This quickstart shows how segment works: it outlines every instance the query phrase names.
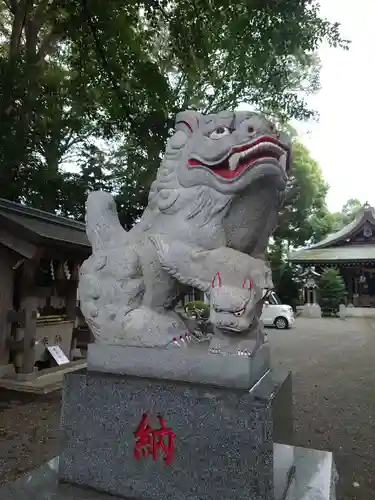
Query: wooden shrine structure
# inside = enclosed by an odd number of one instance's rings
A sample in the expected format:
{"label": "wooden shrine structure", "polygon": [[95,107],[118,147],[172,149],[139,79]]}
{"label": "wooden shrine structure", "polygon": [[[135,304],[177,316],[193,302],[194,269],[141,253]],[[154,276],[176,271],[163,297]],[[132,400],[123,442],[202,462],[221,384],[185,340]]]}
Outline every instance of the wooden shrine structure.
{"label": "wooden shrine structure", "polygon": [[[59,346],[70,361],[70,357],[73,331],[76,324],[78,271],[82,262],[91,252],[91,247],[86,237],[85,224],[15,203],[0,198],[0,377],[13,377],[22,381],[32,377],[45,368],[51,368],[51,357],[47,346]],[[57,364],[52,365],[58,368]]]}
{"label": "wooden shrine structure", "polygon": [[338,269],[345,282],[349,305],[364,308],[375,308],[375,209],[366,203],[357,213],[355,219],[340,230],[329,235],[320,242],[309,247],[289,254],[288,260],[292,263],[302,266],[305,270],[313,268],[319,274],[325,267],[334,267]]}

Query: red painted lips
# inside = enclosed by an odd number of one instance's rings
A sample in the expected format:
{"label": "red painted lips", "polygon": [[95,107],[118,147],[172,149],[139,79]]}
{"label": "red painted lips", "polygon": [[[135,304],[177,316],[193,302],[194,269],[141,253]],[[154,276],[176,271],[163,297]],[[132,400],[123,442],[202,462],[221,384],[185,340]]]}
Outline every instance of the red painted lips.
{"label": "red painted lips", "polygon": [[285,168],[282,161],[284,157],[286,162],[286,156],[288,152],[286,148],[275,138],[271,136],[263,136],[249,144],[233,148],[230,155],[222,161],[213,165],[209,165],[196,158],[191,158],[188,162],[190,167],[201,167],[206,168],[212,171],[217,175],[227,179],[231,179],[240,175],[259,159],[271,158],[280,161],[281,165]]}

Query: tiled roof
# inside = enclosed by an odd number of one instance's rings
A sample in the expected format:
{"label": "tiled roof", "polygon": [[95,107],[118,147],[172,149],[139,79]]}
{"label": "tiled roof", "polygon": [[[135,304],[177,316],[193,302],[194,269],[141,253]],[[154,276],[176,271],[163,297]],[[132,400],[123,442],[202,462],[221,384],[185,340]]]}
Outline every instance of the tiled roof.
{"label": "tiled roof", "polygon": [[36,209],[0,198],[0,217],[6,219],[22,228],[23,227],[28,231],[43,239],[58,242],[63,242],[82,247],[91,247],[87,238],[85,230],[85,224],[77,221],[62,217],[40,210]]}
{"label": "tiled roof", "polygon": [[[290,253],[288,257],[288,261],[298,263],[319,262],[323,263],[337,261],[345,262],[350,261],[375,261],[375,246],[368,243],[361,245],[347,245],[346,241],[361,230],[367,222],[375,226],[375,209],[366,204],[357,212],[354,220],[339,231],[332,233],[320,242],[309,247]],[[338,246],[343,242],[345,246]]]}
{"label": "tiled roof", "polygon": [[336,262],[360,261],[364,262],[369,261],[375,261],[375,246],[366,244],[362,246],[348,245],[349,246],[326,248],[314,248],[297,251],[289,254],[288,260],[294,263],[300,263],[314,262],[318,263],[331,262]]}
{"label": "tiled roof", "polygon": [[375,212],[374,208],[368,205],[364,205],[357,213],[355,219],[350,223],[338,231],[330,234],[328,236],[318,243],[309,247],[309,249],[318,248],[325,248],[334,244],[340,241],[343,241],[349,237],[363,226],[366,222],[370,222],[371,224],[375,225]]}

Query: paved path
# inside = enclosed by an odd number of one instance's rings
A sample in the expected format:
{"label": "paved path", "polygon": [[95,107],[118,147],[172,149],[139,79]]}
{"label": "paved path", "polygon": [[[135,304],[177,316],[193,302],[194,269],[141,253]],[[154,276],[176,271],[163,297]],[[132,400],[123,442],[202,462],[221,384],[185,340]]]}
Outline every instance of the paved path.
{"label": "paved path", "polygon": [[331,318],[318,320],[298,318],[295,328],[285,331],[268,329],[274,364],[289,367],[293,373],[293,385],[296,441],[298,445],[333,451],[340,476],[338,500],[368,500],[375,499],[375,325],[363,319],[350,319],[343,321]]}

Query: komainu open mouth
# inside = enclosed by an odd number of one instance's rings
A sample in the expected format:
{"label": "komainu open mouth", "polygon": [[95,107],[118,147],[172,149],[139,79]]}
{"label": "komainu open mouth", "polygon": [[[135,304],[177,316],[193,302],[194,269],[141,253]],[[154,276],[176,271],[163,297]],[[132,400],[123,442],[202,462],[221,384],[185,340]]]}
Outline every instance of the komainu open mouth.
{"label": "komainu open mouth", "polygon": [[240,175],[252,166],[257,161],[263,159],[269,159],[276,160],[280,163],[280,167],[285,170],[287,161],[288,149],[275,138],[271,136],[262,136],[250,144],[234,147],[229,155],[223,161],[211,165],[196,158],[191,158],[188,162],[190,167],[201,167],[206,168],[212,171],[217,175],[227,179],[231,179]]}

